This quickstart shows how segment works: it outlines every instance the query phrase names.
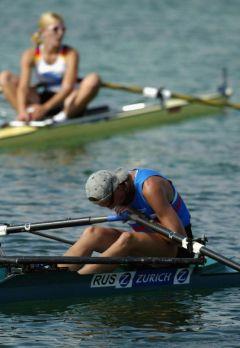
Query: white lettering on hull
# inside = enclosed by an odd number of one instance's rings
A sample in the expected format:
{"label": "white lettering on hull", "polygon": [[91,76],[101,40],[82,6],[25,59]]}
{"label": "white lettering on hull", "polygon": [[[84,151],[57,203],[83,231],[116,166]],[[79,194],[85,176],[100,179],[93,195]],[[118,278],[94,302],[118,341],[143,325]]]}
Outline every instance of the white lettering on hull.
{"label": "white lettering on hull", "polygon": [[106,273],[96,274],[92,277],[91,284],[91,288],[103,287],[107,287],[124,288],[132,287],[132,282],[136,272],[123,272],[119,273]]}

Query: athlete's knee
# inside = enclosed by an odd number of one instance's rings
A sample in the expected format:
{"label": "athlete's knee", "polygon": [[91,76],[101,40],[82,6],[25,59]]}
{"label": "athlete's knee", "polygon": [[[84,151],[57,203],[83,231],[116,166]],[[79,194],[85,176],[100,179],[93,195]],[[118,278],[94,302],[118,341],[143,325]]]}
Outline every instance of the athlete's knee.
{"label": "athlete's knee", "polygon": [[126,250],[130,252],[134,247],[134,242],[135,238],[133,234],[130,232],[125,232],[123,233],[122,233],[120,237],[119,237],[117,242],[120,248]]}
{"label": "athlete's knee", "polygon": [[104,234],[103,229],[97,226],[90,226],[88,227],[84,230],[84,231],[82,235],[82,237],[87,238],[92,240],[101,239]]}
{"label": "athlete's knee", "polygon": [[0,83],[2,87],[4,87],[12,81],[13,75],[10,71],[6,70],[4,72],[3,70],[0,74]]}
{"label": "athlete's knee", "polygon": [[99,88],[101,84],[101,80],[99,75],[95,73],[90,73],[92,74],[87,75],[84,80],[84,82],[88,87],[93,89],[95,90]]}

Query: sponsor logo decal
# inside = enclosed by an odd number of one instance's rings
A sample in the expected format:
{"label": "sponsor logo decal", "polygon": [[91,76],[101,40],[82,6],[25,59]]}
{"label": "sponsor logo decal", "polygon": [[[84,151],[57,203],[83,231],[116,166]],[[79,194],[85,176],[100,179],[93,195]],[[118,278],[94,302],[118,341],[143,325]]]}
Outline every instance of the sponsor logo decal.
{"label": "sponsor logo decal", "polygon": [[173,284],[173,280],[176,270],[170,270],[164,269],[159,271],[159,270],[144,272],[137,272],[135,276],[133,281],[133,285],[134,287],[155,286]]}
{"label": "sponsor logo decal", "polygon": [[123,272],[119,273],[102,273],[93,275],[92,279],[91,280],[91,288],[102,287],[128,288],[132,287],[132,283],[134,276],[136,272]]}
{"label": "sponsor logo decal", "polygon": [[106,273],[102,274],[95,274],[92,278],[91,283],[91,287],[109,287],[114,286],[116,281],[117,275],[116,273]]}
{"label": "sponsor logo decal", "polygon": [[121,274],[119,278],[118,279],[118,285],[117,287],[125,288],[126,287],[130,287],[132,284],[132,276],[131,272],[129,272]]}
{"label": "sponsor logo decal", "polygon": [[192,269],[184,268],[179,269],[168,269],[141,271],[126,272],[112,273],[107,273],[93,274],[91,281],[91,288],[109,287],[113,287],[119,289],[137,287],[142,287],[170,285],[174,285],[189,284],[192,271]]}
{"label": "sponsor logo decal", "polygon": [[173,285],[174,284],[188,284],[190,283],[190,279],[192,271],[192,269],[184,268],[180,269],[178,269],[174,277]]}

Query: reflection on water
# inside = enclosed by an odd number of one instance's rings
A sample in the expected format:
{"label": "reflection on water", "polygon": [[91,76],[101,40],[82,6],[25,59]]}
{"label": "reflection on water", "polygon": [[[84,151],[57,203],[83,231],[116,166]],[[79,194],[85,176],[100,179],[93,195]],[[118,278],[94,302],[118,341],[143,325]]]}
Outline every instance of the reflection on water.
{"label": "reflection on water", "polygon": [[[1,328],[3,334],[5,326],[12,325],[13,335],[18,332],[18,337],[25,338],[27,333],[25,326],[27,322],[33,335],[39,335],[38,331],[40,323],[43,330],[46,326],[51,330],[57,330],[59,337],[66,343],[74,337],[87,342],[92,339],[103,341],[105,336],[110,334],[110,338],[114,344],[121,344],[123,332],[124,339],[130,342],[137,342],[146,344],[163,339],[171,339],[172,335],[178,335],[178,339],[181,340],[181,334],[188,335],[203,333],[206,337],[217,328],[224,331],[231,326],[233,330],[239,326],[239,309],[234,305],[239,289],[231,289],[211,292],[207,291],[201,292],[179,291],[172,294],[165,294],[149,293],[145,295],[139,295],[123,296],[86,300],[80,303],[67,304],[63,302],[49,303],[34,303],[25,305],[21,304],[14,306],[2,307],[0,312]],[[22,328],[21,333],[18,331]]]}
{"label": "reflection on water", "polygon": [[61,149],[63,148],[52,150],[47,151],[43,151],[37,152],[39,151],[32,152],[26,151],[26,152],[19,150],[19,153],[10,153],[6,154],[2,153],[0,156],[0,163],[8,163],[9,167],[18,168],[20,163],[27,165],[31,164],[31,166],[35,166],[39,167],[42,165],[46,166],[50,166],[52,161],[52,164],[65,165],[71,165],[75,161],[78,156],[82,156],[86,155],[86,151],[84,147],[81,147],[73,149]]}
{"label": "reflection on water", "polygon": [[203,311],[199,301],[202,297],[209,295],[209,292],[193,293],[186,291],[178,291],[171,295],[167,294],[148,293],[147,295],[140,294],[101,298],[89,299],[81,301],[77,300],[70,301],[42,302],[38,302],[2,305],[0,312],[2,317],[10,313],[16,316],[20,316],[28,318],[35,315],[46,316],[69,316],[78,318],[79,322],[92,320],[96,323],[113,328],[116,328],[125,325],[136,328],[147,327],[157,331],[168,332],[179,331],[183,325],[187,324],[192,318],[196,316],[200,318]]}

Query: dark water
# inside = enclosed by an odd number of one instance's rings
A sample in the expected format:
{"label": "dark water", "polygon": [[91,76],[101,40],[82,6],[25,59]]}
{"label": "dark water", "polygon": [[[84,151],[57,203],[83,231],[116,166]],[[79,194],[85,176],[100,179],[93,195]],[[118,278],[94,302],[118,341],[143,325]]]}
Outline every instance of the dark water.
{"label": "dark water", "polygon": [[[101,215],[108,212],[86,202],[83,186],[91,171],[107,168],[112,169],[120,165],[129,168],[139,166],[156,168],[172,178],[188,203],[191,210],[195,236],[200,236],[205,232],[209,238],[209,246],[228,256],[239,257],[239,228],[240,188],[239,139],[240,125],[238,112],[229,110],[227,114],[223,113],[214,118],[207,118],[115,138],[92,144],[72,152],[61,150],[43,154],[0,155],[1,222],[14,223],[49,220],[92,215]],[[179,92],[192,93],[215,89],[220,80],[221,67],[228,67],[232,85],[235,91],[233,101],[238,101],[240,79],[239,40],[240,24],[239,19],[240,3],[236,1],[163,1],[151,0],[112,1],[108,0],[70,1],[17,1],[10,7],[8,1],[0,0],[1,59],[0,69],[10,69],[17,72],[19,55],[29,44],[29,38],[34,29],[39,14],[47,10],[52,10],[62,13],[68,26],[67,41],[81,51],[81,73],[85,74],[91,71],[98,71],[105,80],[132,84],[164,86]],[[229,289],[212,293],[191,294],[187,293],[173,294],[165,297],[151,296],[126,297],[94,300],[76,304],[40,305],[0,309],[0,345],[20,347],[56,346],[135,347],[182,347],[189,343],[193,348],[209,344],[214,347],[239,347],[239,289]],[[67,246],[35,237],[21,235],[4,238],[3,245],[8,254],[62,254]],[[102,91],[98,100],[114,104],[135,100],[135,96],[116,92]],[[15,115],[1,97],[0,102],[0,116],[9,118]],[[75,228],[61,231],[62,236],[75,240],[83,230]]]}
{"label": "dark water", "polygon": [[183,292],[160,298],[156,295],[131,297],[133,296],[94,300],[72,305],[59,304],[58,307],[49,305],[45,306],[36,304],[36,308],[13,308],[11,320],[7,311],[0,314],[1,323],[6,321],[12,328],[14,334],[9,338],[6,325],[2,325],[2,337],[12,345],[20,347],[31,346],[35,347],[42,346],[53,346],[57,344],[61,347],[89,346],[104,347],[145,347],[154,346],[179,347],[190,341],[193,347],[201,347],[209,343],[214,347],[221,346],[221,340],[225,341],[224,347],[238,347],[231,343],[233,335],[237,338],[238,322],[238,312],[234,304],[238,294],[238,289],[212,293],[194,294],[187,292]]}

